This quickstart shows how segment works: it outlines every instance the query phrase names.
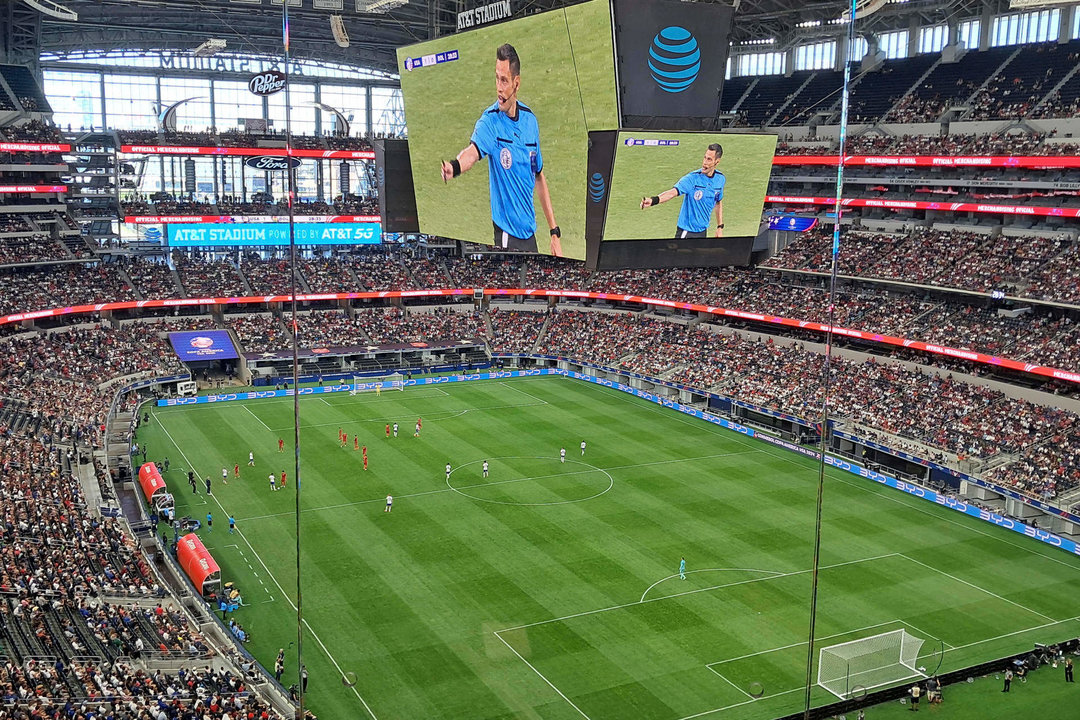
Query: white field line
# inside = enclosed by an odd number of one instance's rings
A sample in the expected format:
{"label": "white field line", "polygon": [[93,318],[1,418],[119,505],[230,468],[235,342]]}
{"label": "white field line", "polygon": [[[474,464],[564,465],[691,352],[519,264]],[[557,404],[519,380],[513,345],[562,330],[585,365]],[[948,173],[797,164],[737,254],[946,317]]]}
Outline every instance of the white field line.
{"label": "white field line", "polygon": [[[523,403],[519,404],[487,407],[470,408],[463,410],[448,410],[431,413],[428,418],[432,420],[443,420],[460,416],[468,412],[482,412],[492,410],[532,407],[548,403]],[[325,423],[302,424],[300,429],[306,429],[333,426],[342,426],[365,422],[383,423],[388,421],[418,417],[415,413],[405,415],[382,416],[373,418]],[[274,431],[281,432],[285,430],[293,430],[291,427]]]}
{"label": "white field line", "polygon": [[[1071,618],[1024,629],[963,645],[949,648],[945,652],[955,651],[982,644],[996,640],[1069,622],[1080,621],[1080,616]],[[776,697],[806,690],[801,687],[794,689],[766,695],[761,698],[749,700],[683,717],[678,720],[691,720],[743,706],[762,699]],[[762,653],[755,653],[750,655],[715,662],[711,664],[721,664],[747,657],[751,657]],[[769,652],[807,644],[803,642],[793,645],[763,652]],[[876,626],[872,626],[863,629],[869,629],[890,623],[883,623]],[[833,635],[817,639],[827,639]],[[903,621],[898,621],[906,625]]]}
{"label": "white field line", "polygon": [[272,433],[275,432],[262,420],[245,404],[241,406],[254,418],[268,431]]}
{"label": "white field line", "polygon": [[517,387],[514,383],[502,381],[497,381],[497,384],[508,388],[525,395],[537,401],[541,404],[548,405],[549,403],[541,398]]}
{"label": "white field line", "polygon": [[[687,462],[737,455],[747,454],[741,451],[706,456],[611,467],[565,473],[557,475],[532,476],[456,487],[463,490],[494,485],[540,479],[559,476],[574,475],[590,472],[605,472],[664,464]],[[313,512],[337,509],[373,503],[382,503],[386,499],[382,497],[310,508],[303,508],[301,512]],[[441,488],[439,489],[400,495],[395,495],[395,498],[406,499],[453,492],[452,488]],[[294,515],[292,511],[286,512],[240,518],[246,522]],[[545,457],[537,456],[536,459],[554,459],[555,456]],[[480,461],[472,461],[472,465]],[[500,458],[488,458],[494,460]]]}
{"label": "white field line", "polygon": [[[238,527],[235,534],[239,536],[249,548],[254,556],[280,591],[282,595],[295,612],[297,607],[246,537],[242,530]],[[303,622],[311,636],[318,644],[340,674],[344,677],[344,671],[306,619]],[[189,467],[194,467],[159,417],[158,422],[162,429],[184,459]],[[361,703],[372,720],[378,720],[366,701],[353,685],[352,691]],[[229,514],[221,504],[216,495],[212,495],[216,504],[227,518]]]}
{"label": "white field line", "polygon": [[795,688],[797,689],[788,690],[777,693],[764,695],[762,698],[752,699],[719,708],[714,709],[683,717],[678,720],[692,720],[712,714],[744,706],[761,700],[765,698],[773,698],[797,692],[803,692],[805,688]]}
{"label": "white field line", "polygon": [[[769,577],[752,579],[727,583],[709,587],[701,588],[639,601],[601,608],[502,629],[498,632],[506,632],[523,629],[625,608],[635,605],[650,603],[726,588],[806,574],[812,572],[812,568],[774,575]],[[890,553],[882,555],[854,560],[820,567],[819,570],[829,569],[883,559],[895,556],[899,553]]]}
{"label": "white field line", "polygon": [[[732,662],[771,653],[796,647],[805,646],[807,643],[803,641],[786,645],[713,662],[706,665],[708,667]],[[880,627],[897,624],[906,624],[898,619],[879,623],[839,633],[815,638],[815,642],[826,640]]]}
{"label": "white field line", "polygon": [[714,668],[706,664],[707,669],[708,669],[742,694],[745,695],[752,700],[756,699],[751,694],[739,687],[729,679],[727,678],[721,673]]}
{"label": "white field line", "polygon": [[909,561],[936,572],[955,581],[980,591],[995,598],[1052,622],[1058,622],[1055,619],[995,593],[980,586],[955,576],[899,552],[899,555]]}
{"label": "white field line", "polygon": [[1074,617],[1065,619],[1023,629],[962,645],[950,648],[946,652],[954,651],[964,649],[1000,639],[1009,637],[1070,622],[1080,621],[1080,615]]}
{"label": "white field line", "polygon": [[[1080,566],[1066,562],[1056,557],[1039,552],[1036,548],[1011,541],[1004,533],[992,533],[975,526],[963,523],[944,514],[931,513],[922,500],[906,501],[907,495],[885,488],[891,492],[873,493],[877,496],[943,522],[963,528],[971,532],[993,539],[1049,561],[1069,568],[1074,571],[1080,571]],[[721,427],[699,420],[693,420],[683,417],[679,413],[647,404],[633,403],[644,409],[663,414],[671,419],[702,429],[710,430],[714,434],[721,435],[756,452],[774,457],[807,470],[808,466],[785,451],[774,450],[763,444],[741,439],[739,434]],[[880,487],[877,483],[857,482],[845,478],[842,472],[828,474],[831,479],[870,494],[872,487]],[[618,391],[614,395],[632,403],[634,397]]]}
{"label": "white field line", "polygon": [[[709,568],[705,569],[694,570],[683,573],[687,575],[704,572],[725,572],[729,571],[744,572],[765,573],[773,575],[782,575],[782,572],[761,569],[749,568]],[[678,572],[655,582],[645,590],[639,602],[644,602],[646,596],[653,588],[662,583],[680,576]]]}
{"label": "white field line", "polygon": [[564,694],[549,680],[516,650],[499,635],[499,630],[492,633],[506,646],[539,677],[584,718],[590,720],[589,716],[584,713],[579,707]]}

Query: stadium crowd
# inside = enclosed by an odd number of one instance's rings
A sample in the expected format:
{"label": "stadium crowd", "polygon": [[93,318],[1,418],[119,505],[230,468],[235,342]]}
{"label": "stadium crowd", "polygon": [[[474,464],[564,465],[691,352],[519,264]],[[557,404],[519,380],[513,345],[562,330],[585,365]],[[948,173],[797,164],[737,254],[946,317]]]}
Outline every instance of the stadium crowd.
{"label": "stadium crowd", "polygon": [[[259,132],[246,132],[238,130],[229,130],[218,132],[215,127],[203,131],[117,130],[121,144],[190,146],[203,147],[284,147],[285,133],[270,130]],[[292,138],[295,147],[312,149],[371,150],[372,146],[368,139],[360,137],[348,137],[337,135],[309,135],[293,134]]]}
{"label": "stadium crowd", "polygon": [[482,337],[481,317],[475,313],[460,313],[446,309],[437,309],[430,311],[404,310],[398,308],[357,310],[355,322],[375,344],[409,343],[439,340],[456,340]]}

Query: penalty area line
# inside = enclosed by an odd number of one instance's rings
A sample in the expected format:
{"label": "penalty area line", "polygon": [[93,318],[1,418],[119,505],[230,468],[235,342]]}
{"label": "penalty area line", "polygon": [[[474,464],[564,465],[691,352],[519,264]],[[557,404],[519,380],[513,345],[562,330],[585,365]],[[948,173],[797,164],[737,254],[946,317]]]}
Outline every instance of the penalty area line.
{"label": "penalty area line", "polygon": [[500,631],[494,631],[493,634],[516,656],[540,678],[572,707],[586,720],[592,720],[580,708],[561,691],[533,665],[527,660],[509,643],[499,635]]}

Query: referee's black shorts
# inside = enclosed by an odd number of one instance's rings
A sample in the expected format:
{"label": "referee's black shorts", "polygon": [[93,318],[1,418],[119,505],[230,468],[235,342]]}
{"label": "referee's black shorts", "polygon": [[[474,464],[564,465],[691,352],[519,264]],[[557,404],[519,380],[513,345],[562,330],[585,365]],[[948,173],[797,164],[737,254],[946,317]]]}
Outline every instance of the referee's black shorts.
{"label": "referee's black shorts", "polygon": [[493,221],[494,237],[494,247],[503,249],[522,252],[536,252],[538,251],[535,233],[527,238],[519,238],[509,234],[500,228]]}
{"label": "referee's black shorts", "polygon": [[703,238],[707,237],[707,231],[705,230],[697,232],[683,229],[678,226],[675,236],[676,239],[693,238]]}

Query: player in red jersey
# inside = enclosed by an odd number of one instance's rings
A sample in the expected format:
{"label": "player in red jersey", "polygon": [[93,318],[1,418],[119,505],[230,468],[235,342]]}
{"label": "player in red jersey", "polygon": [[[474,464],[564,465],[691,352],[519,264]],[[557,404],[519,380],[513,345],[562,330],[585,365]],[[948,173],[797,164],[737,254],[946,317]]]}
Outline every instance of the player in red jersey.
{"label": "player in red jersey", "polygon": [[240,475],[240,467],[238,463],[234,465],[234,477],[238,479],[239,479]]}
{"label": "player in red jersey", "polygon": [[282,470],[280,474],[280,489],[284,489],[286,485],[286,471]]}
{"label": "player in red jersey", "polygon": [[341,428],[339,428],[339,435],[340,447],[345,447],[347,442],[347,434],[343,432]]}
{"label": "player in red jersey", "polygon": [[354,435],[354,451],[359,449],[360,448],[358,440],[358,435]]}
{"label": "player in red jersey", "polygon": [[386,438],[390,438],[391,428],[390,424],[387,424],[385,428]]}
{"label": "player in red jersey", "polygon": [[283,452],[284,450],[284,440],[280,437],[278,441],[279,452]]}
{"label": "player in red jersey", "polygon": [[368,469],[368,461],[367,448],[365,444],[362,449],[363,468],[366,472]]}

